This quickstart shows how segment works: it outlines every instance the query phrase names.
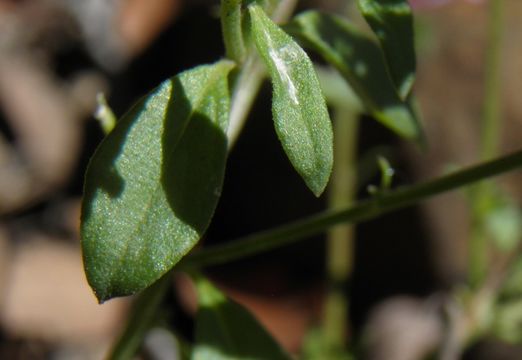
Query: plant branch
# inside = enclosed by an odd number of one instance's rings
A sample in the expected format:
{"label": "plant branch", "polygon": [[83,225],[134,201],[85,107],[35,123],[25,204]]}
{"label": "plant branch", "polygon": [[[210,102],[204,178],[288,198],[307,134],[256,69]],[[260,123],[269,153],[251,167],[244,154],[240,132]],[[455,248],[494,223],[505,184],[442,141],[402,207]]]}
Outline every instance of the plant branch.
{"label": "plant branch", "polygon": [[[326,257],[328,285],[323,312],[322,327],[325,350],[333,359],[336,354],[346,352],[346,343],[348,311],[348,300],[346,294],[346,285],[352,270],[353,258],[353,248],[354,228],[351,224],[343,223],[331,228],[328,233]],[[329,209],[336,210],[351,205],[354,200],[356,189],[356,157],[359,119],[356,111],[344,104],[333,105],[334,113],[334,135],[336,140],[334,151],[335,161],[328,195]]]}
{"label": "plant branch", "polygon": [[[501,87],[500,78],[501,45],[503,25],[503,0],[490,0],[489,7],[488,43],[485,74],[485,83],[484,106],[482,116],[480,158],[487,161],[498,154],[498,145],[500,138],[500,129],[501,125],[500,110]],[[476,287],[484,280],[489,264],[488,248],[489,244],[489,238],[484,225],[489,212],[492,198],[492,190],[491,183],[480,183],[473,189],[472,214],[472,224],[469,255],[469,279],[471,286]]]}
{"label": "plant branch", "polygon": [[206,249],[193,253],[180,262],[180,267],[189,268],[216,265],[261,253],[293,243],[301,239],[323,232],[331,226],[344,222],[355,223],[374,218],[385,213],[413,205],[433,196],[491,177],[522,167],[522,150],[445,176],[434,180],[378,194],[372,198],[360,202],[352,207],[336,211],[329,211],[285,225],[238,239],[227,244]]}
{"label": "plant branch", "polygon": [[111,351],[110,355],[107,359],[116,360],[132,359],[140,347],[147,332],[152,325],[156,317],[158,308],[171,281],[171,272],[169,272],[140,294],[134,304],[132,309],[130,318],[123,332]]}
{"label": "plant branch", "polygon": [[[237,140],[261,86],[266,74],[264,66],[261,62],[254,47],[250,46],[235,84],[231,101],[231,107],[229,123],[229,127],[227,133],[229,148],[232,148]],[[271,15],[272,19],[276,22],[285,22],[290,18],[296,5],[296,0],[282,0]],[[227,2],[235,2],[231,0]]]}
{"label": "plant branch", "polygon": [[281,1],[280,1],[274,12],[271,16],[272,20],[278,24],[286,22],[291,16],[292,15],[297,4],[297,0],[283,0]]}
{"label": "plant branch", "polygon": [[483,116],[481,134],[481,159],[488,160],[497,155],[500,136],[500,127],[501,123],[500,112],[501,86],[500,76],[501,66],[500,67],[503,27],[503,0],[490,0],[489,6],[488,46],[486,53],[485,76],[485,85]]}
{"label": "plant branch", "polygon": [[256,97],[266,74],[265,70],[256,53],[250,52],[238,76],[232,97],[229,124],[227,133],[229,148],[233,146],[237,140]]}
{"label": "plant branch", "polygon": [[225,48],[227,57],[235,61],[239,64],[243,62],[246,52],[242,32],[242,25],[241,6],[242,0],[221,0],[221,24]]}

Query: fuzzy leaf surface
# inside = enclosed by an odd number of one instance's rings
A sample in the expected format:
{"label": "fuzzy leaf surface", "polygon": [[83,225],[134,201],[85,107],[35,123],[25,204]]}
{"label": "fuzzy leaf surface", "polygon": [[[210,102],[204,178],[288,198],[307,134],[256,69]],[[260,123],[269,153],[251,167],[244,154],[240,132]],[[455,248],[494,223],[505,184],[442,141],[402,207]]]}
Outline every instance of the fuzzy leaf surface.
{"label": "fuzzy leaf surface", "polygon": [[104,140],[91,159],[86,176],[81,229],[84,264],[88,280],[100,302],[113,297],[132,294],[149,286],[176,264],[198,241],[208,226],[221,192],[227,151],[226,129],[228,125],[229,103],[228,75],[233,66],[232,62],[222,61],[212,65],[201,66],[182,73],[164,82],[137,103],[117,124],[115,128]]}
{"label": "fuzzy leaf surface", "polygon": [[358,0],[359,9],[377,37],[381,45],[392,78],[402,99],[406,99],[410,92],[414,81],[415,75],[416,61],[414,43],[413,17],[410,5],[407,0]]}
{"label": "fuzzy leaf surface", "polygon": [[331,173],[333,162],[333,137],[331,123],[325,102],[315,70],[309,58],[302,48],[287,34],[280,27],[273,23],[259,6],[253,5],[248,8],[252,22],[252,35],[256,46],[260,55],[268,69],[273,87],[272,109],[275,129],[284,150],[293,166],[314,194],[318,196],[323,192]]}
{"label": "fuzzy leaf surface", "polygon": [[199,307],[196,319],[196,342],[192,356],[192,360],[287,360],[291,360],[288,356],[251,314],[244,307],[229,299],[209,282],[202,278],[198,278],[196,284],[199,300]]}
{"label": "fuzzy leaf surface", "polygon": [[422,132],[414,112],[408,104],[402,101],[388,73],[382,53],[377,44],[342,17],[324,14],[314,11],[308,11],[297,16],[292,23],[285,28],[306,46],[314,50],[341,73],[361,100],[366,109],[374,118],[393,131],[404,138],[422,140]]}

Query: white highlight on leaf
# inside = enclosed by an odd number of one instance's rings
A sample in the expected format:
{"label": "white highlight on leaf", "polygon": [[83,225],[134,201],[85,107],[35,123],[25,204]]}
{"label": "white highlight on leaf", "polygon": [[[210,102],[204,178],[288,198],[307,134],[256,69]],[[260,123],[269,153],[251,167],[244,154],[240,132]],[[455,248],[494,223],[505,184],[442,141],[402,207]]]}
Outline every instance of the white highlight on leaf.
{"label": "white highlight on leaf", "polygon": [[287,49],[287,45],[277,51],[272,48],[269,49],[269,54],[271,59],[274,63],[281,77],[281,79],[288,89],[288,93],[293,102],[297,105],[299,105],[299,101],[297,95],[297,90],[289,74],[290,70],[288,66],[287,67],[288,60],[281,56],[280,53],[283,55],[288,55],[293,56],[291,49]]}

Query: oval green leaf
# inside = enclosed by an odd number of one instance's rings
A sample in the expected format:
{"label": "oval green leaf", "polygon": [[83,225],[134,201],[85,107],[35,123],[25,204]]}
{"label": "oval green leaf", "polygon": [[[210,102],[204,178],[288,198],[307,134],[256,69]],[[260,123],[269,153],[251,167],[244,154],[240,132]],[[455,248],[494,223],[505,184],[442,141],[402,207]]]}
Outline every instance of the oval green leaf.
{"label": "oval green leaf", "polygon": [[332,169],[333,159],[333,137],[331,123],[327,109],[313,65],[303,49],[288,35],[274,23],[268,17],[258,5],[248,7],[252,21],[252,35],[256,46],[267,68],[272,81],[273,89],[272,110],[276,132],[283,147],[291,163],[315,195],[319,196],[323,191],[328,181]]}
{"label": "oval green leaf", "polygon": [[84,264],[88,280],[100,302],[113,297],[132,294],[150,285],[165,273],[196,244],[208,226],[221,192],[227,151],[226,129],[228,125],[229,101],[228,75],[234,64],[229,61],[222,61],[213,65],[201,66],[185,72],[166,81],[137,103],[117,124],[114,130],[104,139],[91,160],[86,175],[81,229]]}
{"label": "oval green leaf", "polygon": [[387,70],[382,53],[377,44],[353,26],[344,18],[337,16],[324,14],[314,11],[308,11],[297,16],[292,23],[285,28],[306,46],[310,47],[338,70],[349,83],[368,111],[374,118],[402,137],[409,139],[422,140],[422,133],[414,112],[409,105],[401,100]]}
{"label": "oval green leaf", "polygon": [[380,42],[391,76],[402,99],[406,99],[410,93],[415,77],[416,59],[415,55],[414,40],[413,18],[411,8],[407,0],[358,0],[358,7]]}
{"label": "oval green leaf", "polygon": [[198,276],[196,284],[199,300],[199,307],[196,319],[196,341],[191,360],[269,360],[291,360],[289,357],[258,322],[245,308],[231,300],[226,298],[224,294],[213,286],[210,282]]}

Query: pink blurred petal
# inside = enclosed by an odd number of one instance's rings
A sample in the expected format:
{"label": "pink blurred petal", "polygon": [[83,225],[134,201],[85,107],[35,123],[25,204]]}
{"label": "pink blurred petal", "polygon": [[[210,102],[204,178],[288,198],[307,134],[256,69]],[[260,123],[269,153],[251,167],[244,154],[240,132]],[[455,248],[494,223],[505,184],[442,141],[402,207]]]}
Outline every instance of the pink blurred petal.
{"label": "pink blurred petal", "polygon": [[[441,6],[448,3],[458,1],[456,0],[409,0],[410,5],[415,9],[423,9],[437,7],[437,6]],[[488,0],[461,0],[470,3],[480,4]]]}

